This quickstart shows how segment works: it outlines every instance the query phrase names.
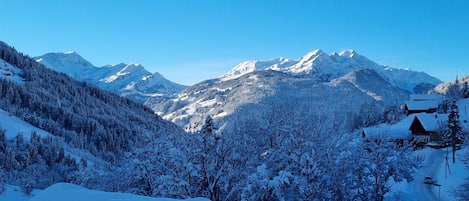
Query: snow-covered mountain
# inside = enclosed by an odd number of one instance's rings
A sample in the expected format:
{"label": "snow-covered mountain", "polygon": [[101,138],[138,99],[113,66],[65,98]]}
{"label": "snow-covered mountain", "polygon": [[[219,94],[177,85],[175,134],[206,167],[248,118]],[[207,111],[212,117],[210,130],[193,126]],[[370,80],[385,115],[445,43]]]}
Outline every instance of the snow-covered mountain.
{"label": "snow-covered mountain", "polygon": [[[367,112],[370,118],[380,119],[385,108],[392,106],[397,106],[409,98],[406,91],[392,85],[371,69],[358,69],[336,79],[326,82],[306,77],[298,77],[278,71],[254,71],[235,78],[222,81],[216,80],[209,80],[190,87],[180,93],[178,97],[169,101],[154,105],[153,109],[164,115],[165,119],[170,120],[183,127],[188,131],[196,131],[200,128],[202,120],[208,115],[212,116],[224,132],[233,131],[235,127],[239,129],[266,129],[260,133],[272,132],[272,126],[278,126],[278,122],[290,122],[298,127],[302,127],[314,130],[314,124],[335,125],[326,129],[339,133],[350,130],[360,126],[358,121],[367,121],[360,113]],[[318,119],[334,124],[319,123]]]}
{"label": "snow-covered mountain", "polygon": [[74,52],[67,52],[65,53],[50,53],[34,58],[39,62],[50,68],[66,74],[78,80],[88,82],[106,90],[117,93],[123,96],[129,97],[140,102],[146,101],[146,97],[153,96],[170,96],[179,92],[186,87],[185,86],[177,84],[168,80],[158,73],[151,73],[145,69],[141,64],[126,64],[122,63],[113,65],[106,65],[102,67],[97,67],[92,64]]}
{"label": "snow-covered mountain", "polygon": [[[183,130],[174,124],[164,120],[146,107],[110,92],[105,91],[91,84],[77,81],[66,75],[49,69],[38,63],[33,59],[18,52],[13,48],[0,41],[0,187],[0,194],[5,183],[20,186],[24,192],[28,193],[34,188],[44,188],[56,182],[69,182],[80,183],[85,186],[103,190],[110,190],[111,173],[120,168],[126,173],[135,167],[125,168],[121,164],[131,165],[139,160],[125,156],[147,149],[154,149],[159,146],[173,147],[172,152],[181,151],[175,147],[173,139],[182,139],[186,136]],[[75,55],[71,59],[87,69],[94,68]],[[120,187],[122,191],[131,187]],[[173,157],[165,155],[165,160]],[[120,179],[125,175],[119,173]]]}
{"label": "snow-covered mountain", "polygon": [[[326,113],[337,114],[341,126],[335,126],[342,132],[357,126],[358,119],[364,117],[360,113],[368,110],[375,115],[382,114],[384,108],[391,106],[397,106],[408,98],[408,93],[412,93],[414,89],[426,85],[434,86],[442,82],[441,81],[423,72],[417,72],[406,69],[399,69],[382,66],[351,50],[329,55],[319,49],[311,52],[296,60],[281,58],[268,61],[246,61],[241,63],[220,78],[206,81],[190,87],[180,93],[177,98],[163,102],[149,98],[146,103],[166,119],[174,122],[190,131],[197,130],[205,116],[210,115],[220,122],[221,127],[225,127],[228,122],[237,121],[236,124],[240,124],[239,119],[243,120],[248,118],[262,126],[269,123],[260,123],[268,119],[275,107],[282,105],[296,111],[310,111],[310,116],[332,116]],[[305,114],[292,114],[292,116],[280,118],[298,118]]]}
{"label": "snow-covered mountain", "polygon": [[392,84],[413,93],[415,86],[424,83],[429,83],[436,86],[442,81],[423,72],[418,72],[407,69],[398,69],[380,65],[372,61],[352,50],[343,51],[339,53],[333,53],[329,55],[325,53],[321,50],[317,49],[296,60],[290,59],[280,58],[268,61],[247,61],[239,64],[221,78],[221,81],[225,81],[239,77],[243,75],[254,71],[269,70],[279,71],[298,76],[315,78],[324,81],[329,81],[333,79],[338,78],[352,71],[362,68],[368,68],[372,69]]}
{"label": "snow-covered mountain", "polygon": [[[388,141],[357,139],[357,135],[346,135],[347,131],[383,122],[387,116],[399,116],[399,105],[408,99],[409,92],[398,87],[378,70],[371,68],[350,68],[348,72],[326,69],[321,73],[311,74],[316,69],[306,67],[308,62],[324,60],[315,51],[299,61],[280,59],[268,70],[248,68],[234,77],[209,80],[199,83],[165,99],[148,96],[145,103],[169,119],[190,131],[201,131],[189,135],[172,123],[163,120],[147,107],[103,90],[88,83],[76,81],[66,75],[47,68],[0,41],[0,119],[0,192],[7,183],[7,194],[11,194],[11,184],[17,186],[26,194],[32,194],[36,200],[62,199],[54,195],[74,195],[91,199],[141,199],[127,193],[158,197],[170,197],[180,199],[204,196],[213,200],[344,200],[383,200],[391,181],[411,180],[409,172],[413,169],[407,149],[398,149],[395,143]],[[120,79],[140,78],[141,65],[124,65],[101,67],[107,70],[97,81],[120,88],[139,89],[142,93],[161,83],[149,81],[141,85],[117,84]],[[82,70],[74,71],[63,65],[63,70],[85,79],[87,70],[99,74],[94,68],[76,56],[75,63],[81,63]],[[58,182],[68,182],[82,186],[63,184],[51,185]],[[43,189],[53,185],[42,193],[32,189]],[[376,175],[387,175],[375,182]],[[114,194],[94,190],[123,192]],[[375,189],[384,189],[378,196]],[[289,70],[276,70],[288,66]],[[367,167],[370,171],[360,171]]]}

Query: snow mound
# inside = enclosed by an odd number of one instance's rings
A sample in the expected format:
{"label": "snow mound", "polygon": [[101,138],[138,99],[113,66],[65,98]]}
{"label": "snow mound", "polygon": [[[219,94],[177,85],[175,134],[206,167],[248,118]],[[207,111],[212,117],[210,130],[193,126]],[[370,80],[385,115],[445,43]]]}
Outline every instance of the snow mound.
{"label": "snow mound", "polygon": [[[5,191],[1,194],[0,195],[0,201],[28,201],[31,197],[26,195],[22,192],[20,187],[12,185],[5,185]],[[42,190],[33,190],[31,194],[32,197]]]}
{"label": "snow mound", "polygon": [[[87,189],[83,187],[67,183],[58,183],[51,186],[40,192],[29,201],[61,201],[65,200],[70,201],[127,201],[176,201],[179,199],[161,198],[156,198],[148,197],[125,193],[106,192],[94,190]],[[205,198],[193,198],[191,199],[186,199],[186,201],[209,201]]]}

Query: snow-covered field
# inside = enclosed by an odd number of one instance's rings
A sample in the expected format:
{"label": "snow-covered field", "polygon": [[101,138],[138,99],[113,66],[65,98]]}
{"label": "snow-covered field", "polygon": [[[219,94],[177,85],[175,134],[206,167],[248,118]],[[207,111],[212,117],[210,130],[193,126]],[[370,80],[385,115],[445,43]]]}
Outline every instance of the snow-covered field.
{"label": "snow-covered field", "polygon": [[20,187],[16,186],[9,185],[5,185],[5,193],[4,191],[1,195],[0,193],[0,201],[27,201],[31,199],[31,197],[35,196],[39,191],[40,190],[33,190],[31,194],[31,196],[27,196],[21,191]]}
{"label": "snow-covered field", "polygon": [[[6,192],[0,195],[0,201],[65,201],[63,200],[72,201],[178,201],[178,199],[162,198],[156,198],[141,196],[125,193],[119,193],[105,192],[87,189],[83,187],[71,184],[65,183],[60,183],[52,185],[44,190],[34,190],[31,195],[32,196],[27,196],[22,193],[19,187],[15,186],[7,185],[6,188]],[[191,199],[184,199],[187,201],[209,201],[205,198],[193,198]]]}

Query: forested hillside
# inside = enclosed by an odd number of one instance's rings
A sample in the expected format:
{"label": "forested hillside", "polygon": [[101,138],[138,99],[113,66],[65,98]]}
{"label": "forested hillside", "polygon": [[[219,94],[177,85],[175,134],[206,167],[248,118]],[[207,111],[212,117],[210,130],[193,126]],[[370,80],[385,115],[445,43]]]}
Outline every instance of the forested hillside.
{"label": "forested hillside", "polygon": [[[217,93],[216,97],[204,92],[193,99],[209,108],[227,93],[255,101],[234,110],[265,105],[264,113],[250,113],[257,121],[252,121],[248,118],[230,118],[230,125],[217,124],[214,120],[225,114],[220,110],[216,110],[197,121],[190,121],[200,127],[199,132],[188,134],[174,124],[164,121],[147,108],[131,101],[109,93],[85,83],[76,81],[63,74],[50,70],[5,44],[0,42],[0,58],[18,70],[18,80],[6,75],[0,79],[0,108],[39,128],[48,131],[50,135],[40,136],[34,133],[21,133],[13,138],[8,138],[0,131],[0,150],[2,183],[20,185],[27,194],[33,188],[43,188],[57,182],[70,182],[92,189],[133,193],[147,196],[180,198],[205,197],[215,200],[379,200],[391,189],[390,181],[410,180],[413,164],[409,159],[409,150],[407,146],[398,146],[389,140],[380,138],[363,141],[355,132],[344,136],[342,125],[350,126],[350,122],[338,122],[341,113],[335,112],[318,114],[309,97],[323,97],[326,91],[336,88],[336,94],[342,94],[337,86],[348,86],[349,91],[370,102],[396,94],[400,97],[408,95],[392,88],[386,93],[372,93],[376,89],[367,82],[359,82],[361,75],[372,75],[382,87],[389,87],[388,83],[377,77],[375,72],[363,70],[328,83],[317,83],[313,80],[298,79],[278,72],[258,72],[228,81],[230,85],[216,85],[209,88]],[[270,97],[269,93],[280,93],[278,97],[255,102],[256,97]],[[370,124],[375,116],[369,116],[362,124]],[[299,91],[298,97],[292,97],[287,91]],[[203,90],[204,84],[192,87],[194,91]],[[228,88],[231,84],[240,86],[236,90]],[[262,96],[242,96],[259,92]],[[278,85],[268,84],[269,82],[282,83]],[[311,93],[320,90],[324,93]],[[351,99],[342,103],[351,103]]]}
{"label": "forested hillside", "polygon": [[46,68],[29,57],[19,54],[12,48],[0,42],[0,58],[13,65],[23,69],[24,84],[18,84],[5,79],[1,79],[0,107],[10,112],[30,123],[55,135],[63,137],[65,141],[78,148],[85,149],[95,154],[118,153],[130,150],[133,146],[145,145],[150,139],[179,131],[177,127],[163,120],[146,107],[102,90],[87,83],[75,81],[66,75]]}
{"label": "forested hillside", "polygon": [[[84,185],[95,187],[106,186],[105,182],[99,181],[98,177],[103,175],[93,175],[79,176],[79,171],[94,171],[99,172],[117,163],[124,163],[125,156],[139,149],[147,147],[160,141],[168,143],[177,136],[184,136],[182,130],[173,124],[163,120],[149,109],[142,105],[108,92],[86,83],[73,80],[65,74],[56,72],[43,66],[31,58],[18,52],[13,48],[0,41],[0,59],[4,65],[18,70],[4,70],[10,73],[0,75],[0,109],[52,134],[51,136],[40,136],[34,133],[20,133],[14,138],[6,138],[4,131],[0,132],[1,148],[2,169],[7,176],[1,178],[9,183],[29,187],[43,188],[53,183],[61,181],[72,182],[84,182]],[[91,166],[86,165],[91,159],[95,160]],[[2,126],[9,123],[4,121],[0,123],[0,131]],[[86,183],[90,180],[98,181],[95,183]],[[42,179],[38,176],[47,177]]]}

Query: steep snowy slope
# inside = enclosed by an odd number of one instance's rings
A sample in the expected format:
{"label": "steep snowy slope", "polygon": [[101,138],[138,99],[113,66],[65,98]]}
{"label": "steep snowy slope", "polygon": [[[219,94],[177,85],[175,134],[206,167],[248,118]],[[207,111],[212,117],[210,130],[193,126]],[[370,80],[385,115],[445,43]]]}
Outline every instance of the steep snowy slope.
{"label": "steep snowy slope", "polygon": [[21,76],[23,73],[24,72],[20,69],[14,66],[13,66],[2,59],[0,59],[0,78],[2,78],[13,81],[19,84],[23,83],[23,79]]}
{"label": "steep snowy slope", "polygon": [[351,84],[359,90],[364,93],[378,101],[388,102],[389,104],[396,105],[400,104],[403,100],[407,100],[401,98],[407,98],[407,94],[403,93],[403,91],[398,89],[394,86],[389,83],[380,76],[374,70],[365,68],[354,71],[347,74],[340,78],[331,81],[331,85],[337,85],[342,82],[347,82]]}
{"label": "steep snowy slope", "polygon": [[[111,180],[106,180],[106,173],[109,175],[116,164],[133,164],[124,157],[138,149],[155,148],[154,144],[169,146],[173,146],[173,139],[181,139],[184,134],[183,130],[174,124],[164,120],[147,107],[83,82],[77,81],[64,74],[49,69],[38,63],[33,59],[18,52],[13,48],[0,41],[0,68],[2,73],[0,77],[0,142],[2,146],[0,165],[2,176],[0,184],[5,183],[32,188],[43,188],[55,182],[66,181],[81,182],[90,187],[109,190]],[[102,166],[98,163],[79,157],[85,154],[95,157],[108,164]],[[75,152],[68,157],[67,150],[63,147],[68,147]],[[121,191],[126,191],[128,187],[121,187]],[[21,133],[20,137],[16,138],[16,133]],[[7,129],[4,136],[2,128]],[[128,68],[139,68],[133,65]],[[126,169],[121,168],[126,172],[132,172]],[[171,159],[172,155],[165,158]]]}
{"label": "steep snowy slope", "polygon": [[122,64],[108,65],[101,67],[96,67],[76,53],[74,52],[69,52],[65,53],[49,53],[34,59],[39,62],[50,68],[66,74],[78,80],[82,81],[89,82],[105,90],[117,93],[121,95],[130,97],[142,103],[149,96],[162,96],[160,95],[170,96],[181,91],[186,87],[175,83],[168,80],[158,73],[153,74],[149,72],[140,64]]}
{"label": "steep snowy slope", "polygon": [[309,77],[315,78],[324,81],[329,81],[333,79],[338,78],[354,70],[362,68],[369,68],[374,70],[392,84],[406,90],[413,92],[416,85],[423,83],[428,83],[435,85],[441,83],[441,81],[423,72],[417,72],[406,69],[399,69],[382,66],[372,61],[352,50],[345,51],[338,53],[333,53],[329,55],[325,53],[321,50],[317,49],[296,60],[281,58],[268,61],[249,61],[241,63],[226,74],[220,80],[224,81],[237,78],[245,74],[255,71],[268,70],[274,70],[283,72],[298,76]]}
{"label": "steep snowy slope", "polygon": [[387,107],[400,104],[409,97],[407,92],[392,85],[378,75],[375,71],[368,69],[359,69],[339,78],[326,83],[312,78],[297,77],[278,71],[255,71],[236,78],[223,81],[211,80],[200,83],[189,88],[180,93],[179,97],[161,104],[155,105],[154,110],[162,114],[166,114],[164,118],[172,121],[190,131],[195,131],[199,129],[206,115],[211,115],[218,124],[223,132],[234,132],[238,130],[250,130],[256,134],[274,132],[270,129],[286,122],[290,122],[298,127],[303,127],[309,132],[313,132],[320,125],[333,132],[340,133],[357,127],[362,118],[360,112],[371,111],[376,118],[380,118],[383,110]]}

